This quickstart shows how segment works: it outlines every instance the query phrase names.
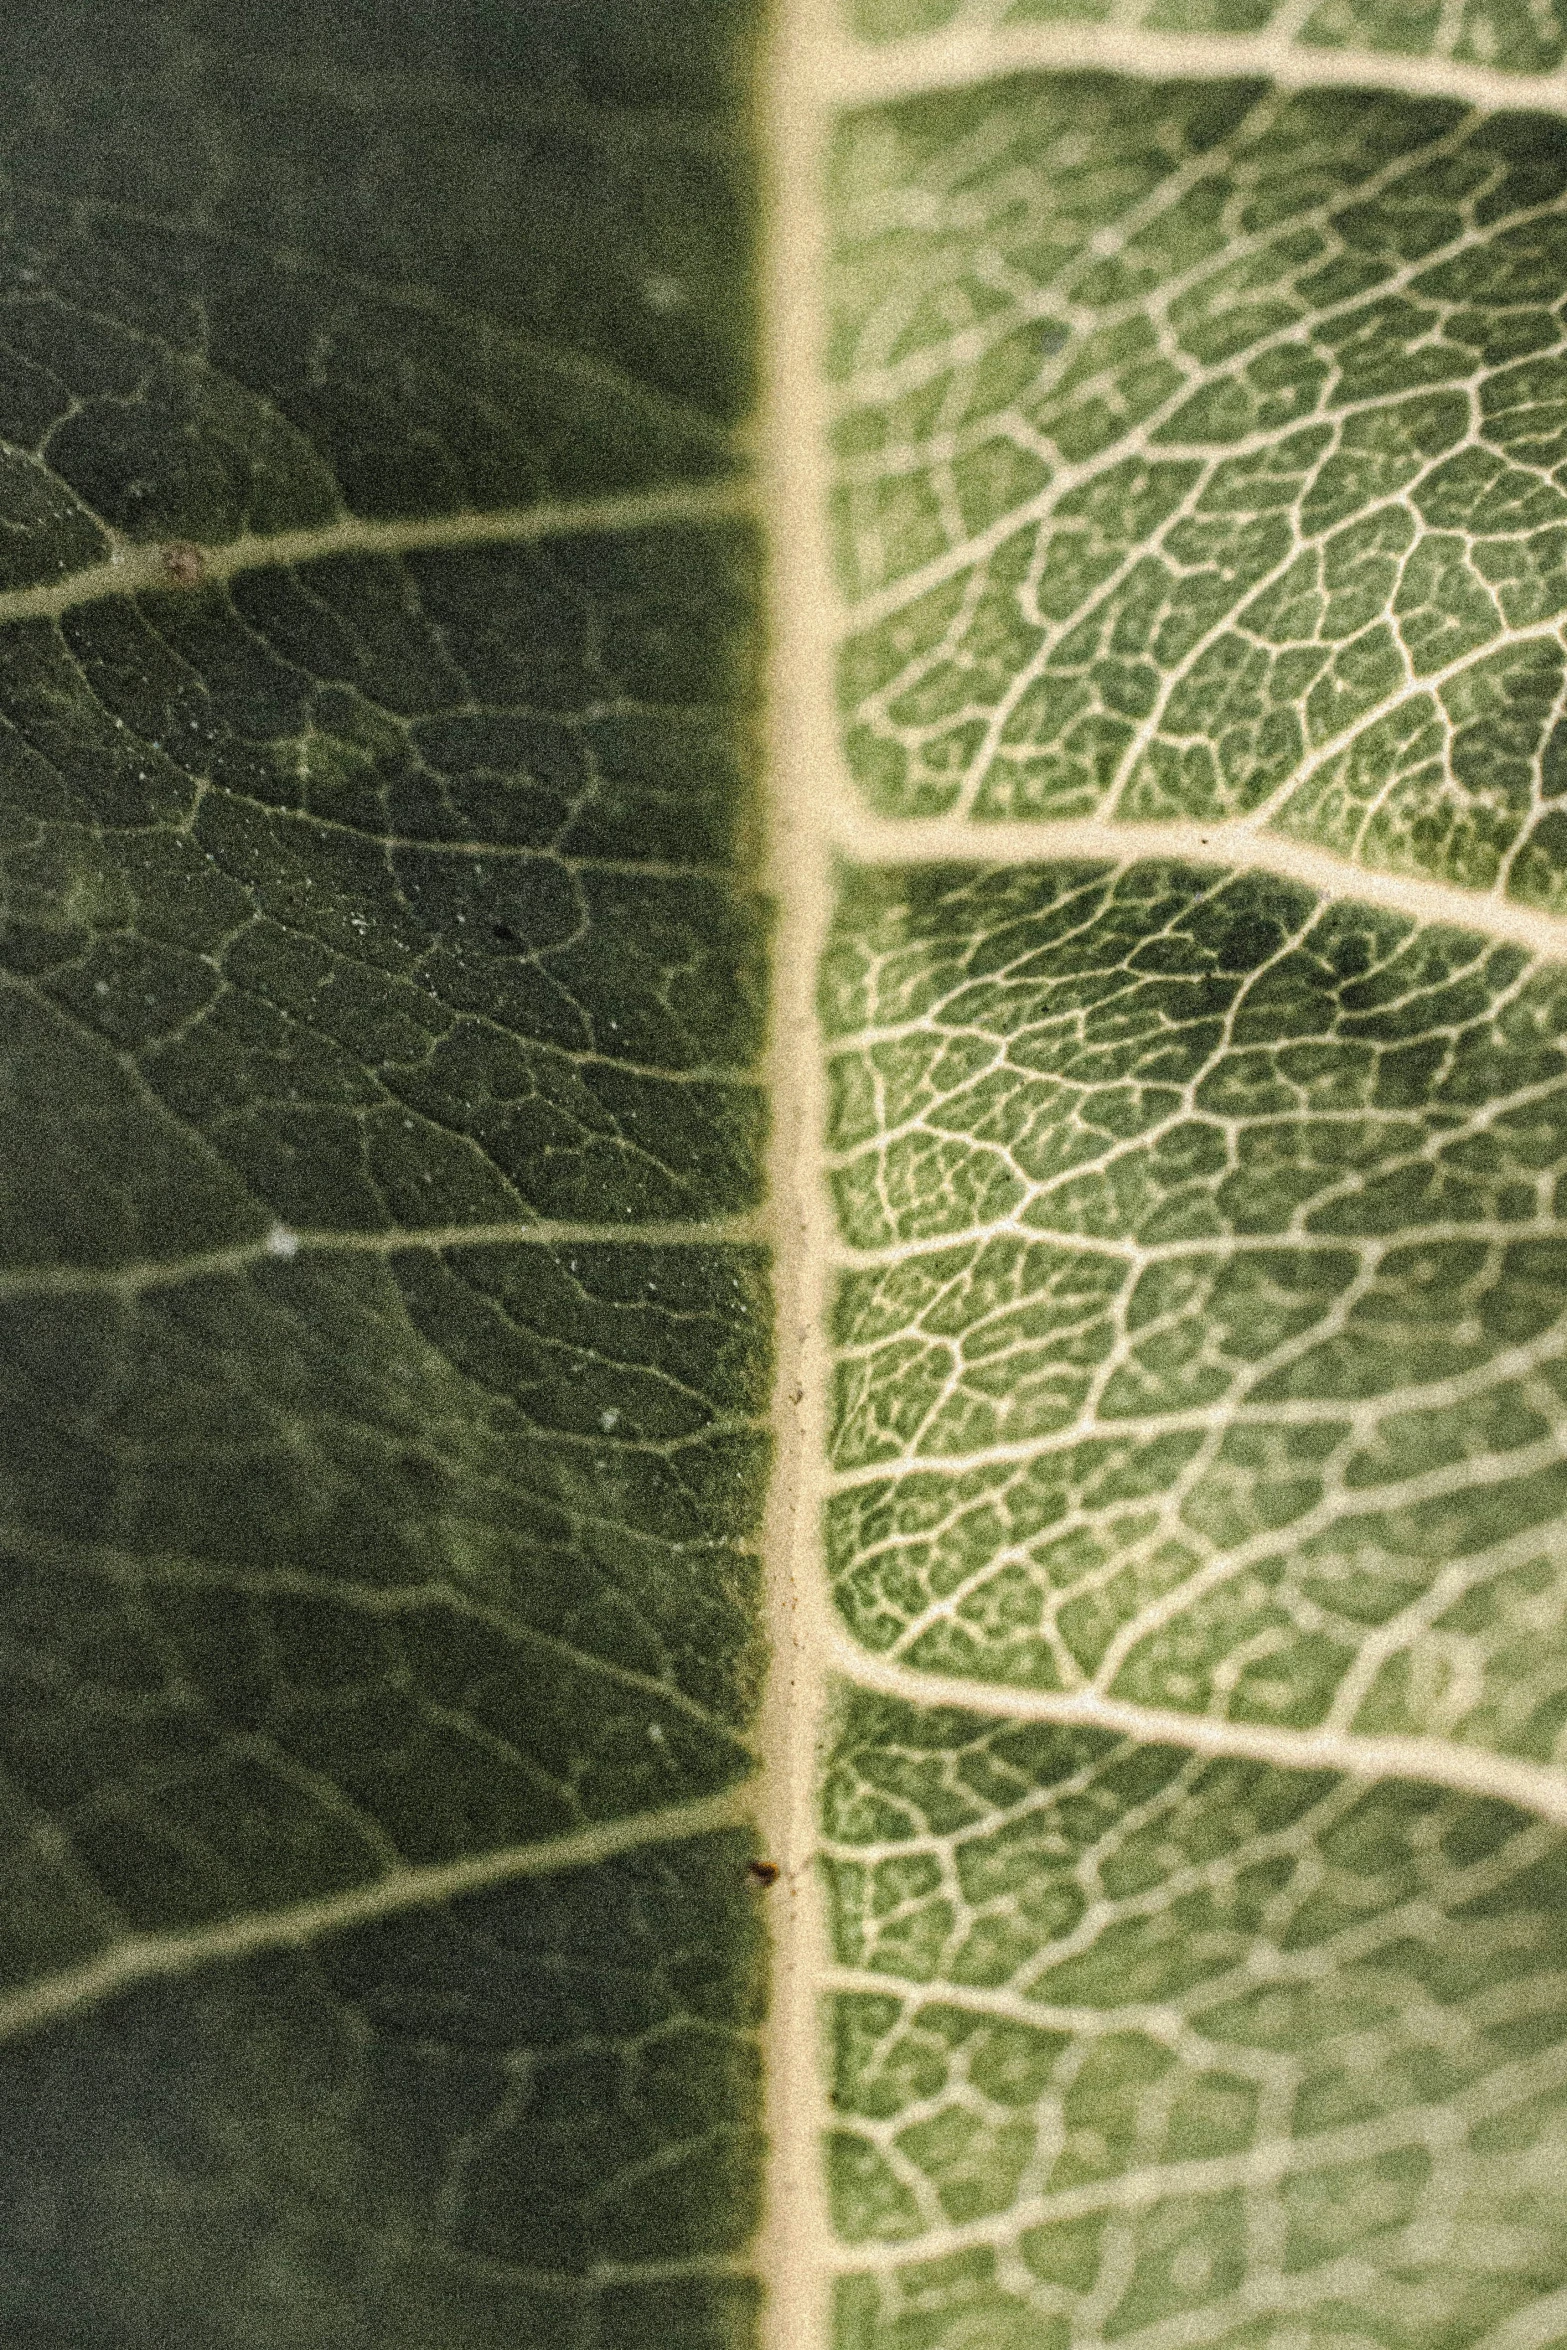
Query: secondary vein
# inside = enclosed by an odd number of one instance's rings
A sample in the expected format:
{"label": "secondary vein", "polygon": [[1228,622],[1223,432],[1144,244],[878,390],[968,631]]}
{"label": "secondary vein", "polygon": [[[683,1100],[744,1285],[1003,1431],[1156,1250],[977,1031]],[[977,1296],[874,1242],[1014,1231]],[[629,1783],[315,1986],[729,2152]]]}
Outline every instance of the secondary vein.
{"label": "secondary vein", "polygon": [[181,1934],[127,1935],[90,1959],[0,1997],[0,2043],[87,2009],[147,1981],[184,1976],[215,1963],[239,1961],[266,1950],[302,1947],[323,1936],[493,1889],[526,1877],[588,1867],[626,1853],[746,1824],[751,1810],[748,1785],[618,1820],[605,1821],[556,1837],[442,1863],[396,1870],[373,1882],[270,1911],[247,1913]]}
{"label": "secondary vein", "polygon": [[711,483],[681,483],[592,499],[540,503],[525,507],[379,520],[346,515],[318,525],[272,534],[246,533],[226,542],[194,548],[162,542],[116,542],[108,558],[55,582],[0,592],[0,623],[54,618],[78,606],[118,596],[183,591],[256,569],[303,565],[334,557],[387,557],[488,545],[524,545],[573,535],[623,532],[742,519],[752,514],[755,496],[748,482],[733,477]]}
{"label": "secondary vein", "polygon": [[1449,100],[1481,110],[1567,112],[1567,70],[1535,75],[1431,56],[1316,46],[1266,30],[1251,34],[1169,33],[1125,25],[1041,22],[995,26],[959,26],[877,45],[840,38],[817,45],[813,95],[823,111],[895,102],[938,91],[961,89],[1022,72],[1117,72],[1145,80],[1266,79],[1287,88],[1336,88]]}
{"label": "secondary vein", "polygon": [[1448,1787],[1457,1792],[1501,1800],[1557,1826],[1567,1827],[1567,1773],[1554,1766],[1418,1735],[1382,1736],[1221,1719],[1121,1701],[1092,1690],[1044,1690],[913,1670],[874,1656],[841,1636],[834,1641],[834,1663],[849,1683],[928,1708],[951,1706],[990,1717],[1102,1730],[1144,1745],[1173,1746],[1206,1755],[1252,1760],[1290,1771],[1328,1771],[1366,1781],[1401,1779]]}
{"label": "secondary vein", "polygon": [[995,867],[1065,860],[1122,866],[1161,860],[1271,876],[1300,884],[1325,897],[1375,905],[1424,923],[1439,924],[1521,946],[1545,959],[1567,961],[1567,915],[1414,874],[1381,870],[1243,819],[1206,823],[1199,819],[1149,822],[1093,818],[987,821],[955,817],[901,819],[869,815],[855,804],[850,787],[840,782],[833,834],[841,853],[857,863],[888,866],[955,864]]}
{"label": "secondary vein", "polygon": [[134,1294],[187,1281],[241,1272],[271,1260],[288,1261],[302,1255],[365,1255],[384,1258],[420,1252],[436,1253],[474,1247],[538,1246],[555,1249],[634,1245],[649,1248],[758,1245],[763,1236],[757,1219],[738,1217],[705,1222],[599,1223],[520,1219],[497,1223],[365,1231],[292,1228],[277,1222],[263,1235],[229,1245],[170,1259],[149,1259],[104,1266],[62,1264],[0,1269],[0,1297],[39,1294]]}

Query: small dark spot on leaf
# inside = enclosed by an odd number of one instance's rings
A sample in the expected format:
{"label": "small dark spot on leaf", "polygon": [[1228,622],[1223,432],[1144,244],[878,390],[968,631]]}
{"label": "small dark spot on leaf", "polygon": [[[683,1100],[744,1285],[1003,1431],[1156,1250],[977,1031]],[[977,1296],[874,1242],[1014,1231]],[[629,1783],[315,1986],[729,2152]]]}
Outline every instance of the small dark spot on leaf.
{"label": "small dark spot on leaf", "polygon": [[162,559],[165,576],[172,585],[185,588],[197,586],[203,581],[206,571],[205,557],[199,546],[186,542],[172,542],[164,548]]}
{"label": "small dark spot on leaf", "polygon": [[769,1888],[777,1882],[781,1873],[779,1865],[771,1861],[752,1858],[747,1865],[747,1876],[754,1884],[763,1889]]}
{"label": "small dark spot on leaf", "polygon": [[502,923],[497,923],[492,926],[492,935],[498,940],[515,943],[518,935],[510,925]]}
{"label": "small dark spot on leaf", "polygon": [[439,1466],[426,1456],[411,1450],[404,1450],[398,1457],[398,1467],[409,1489],[418,1494],[437,1494],[443,1489],[445,1481]]}

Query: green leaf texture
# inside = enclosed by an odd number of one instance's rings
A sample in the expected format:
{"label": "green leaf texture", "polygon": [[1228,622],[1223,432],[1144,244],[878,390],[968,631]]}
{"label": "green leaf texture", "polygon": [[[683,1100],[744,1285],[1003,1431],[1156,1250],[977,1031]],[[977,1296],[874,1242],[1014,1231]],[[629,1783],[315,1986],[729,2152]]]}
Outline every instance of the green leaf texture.
{"label": "green leaf texture", "polygon": [[1541,1639],[1567,1606],[1548,1552],[1567,1498],[1567,1247],[1551,1219],[1567,1137],[1567,976],[1531,973],[1523,951],[1311,899],[1276,882],[1137,866],[1119,873],[1058,868],[862,879],[828,973],[830,1023],[848,1031],[835,1063],[840,1224],[869,1261],[840,1282],[831,1551],[844,1610],[864,1643],[926,1667],[1051,1689],[1097,1679],[1115,1696],[1262,1722],[1440,1733],[1549,1759],[1567,1723],[1567,1654]]}
{"label": "green leaf texture", "polygon": [[[22,2350],[828,2350],[1567,2350],[1567,163],[1557,7],[933,0],[739,0],[18,0],[0,26],[0,2094],[0,2343]],[[782,1505],[769,1625],[761,1572],[777,1282]],[[757,1714],[771,1628],[805,1726]],[[764,2083],[765,1923],[783,1945]]]}
{"label": "green leaf texture", "polygon": [[856,774],[889,813],[1254,820],[1357,861],[1559,905],[1566,854],[1561,616],[1567,608],[1560,292],[1567,255],[1567,156],[1556,124],[1358,92],[1278,96],[1244,83],[1141,89],[1072,78],[1017,83],[854,119],[838,145],[839,561],[854,623],[841,672]]}
{"label": "green leaf texture", "polygon": [[950,30],[960,35],[1016,33],[1045,28],[1084,26],[1154,35],[1265,36],[1281,47],[1362,52],[1373,62],[1367,78],[1374,81],[1377,58],[1436,58],[1521,74],[1544,73],[1560,67],[1567,52],[1567,22],[1558,0],[1460,0],[1456,7],[1437,0],[847,0],[855,31],[868,42],[883,43]]}
{"label": "green leaf texture", "polygon": [[1559,2340],[1562,2315],[1564,1857],[1560,1838],[1502,1806],[1399,1783],[1360,1791],[1329,1775],[1209,1762],[1169,1749],[863,1700],[844,1712],[827,1807],[837,1951],[845,1987],[836,2001],[832,2183],[838,2227],[856,2253],[840,2286],[840,2341],[856,2350],[934,2344],[1022,2350],[1081,2343],[1412,2346]]}
{"label": "green leaf texture", "polygon": [[[1006,77],[846,115],[832,142],[834,551],[846,617],[838,686],[846,761],[863,803],[820,977],[835,1231],[826,1542],[842,1670],[823,1791],[839,2350],[1554,2350],[1567,2339],[1567,1230],[1567,993],[1562,790],[1567,445],[1559,435],[1567,159],[1559,122],[1369,92],[1280,92],[1196,75],[1182,83]],[[1434,46],[1433,22],[1378,7],[1379,46]],[[954,10],[867,14],[863,29],[913,32]],[[1472,11],[1447,52],[1496,57]]]}
{"label": "green leaf texture", "polygon": [[[1567,2159],[1567,1855],[1559,1832],[1477,1794],[1283,1767],[1263,1759],[1205,1761],[1151,1740],[1160,1715],[1457,1744],[1555,1762],[1567,1746],[1562,1525],[1567,1496],[1567,1252],[1551,1221],[1567,1126],[1567,981],[1513,949],[1329,901],[1248,874],[1057,867],[863,874],[845,895],[826,977],[840,1225],[859,1262],[839,1279],[830,1552],[840,1612],[862,1649],[996,1693],[984,1716],[859,1694],[844,1704],[826,1811],[838,1966],[836,2214],[848,2242],[935,2250],[849,2273],[847,2342],[1142,2342],[1472,2344],[1543,2288],[1567,2285],[1558,2182]],[[1003,1690],[1100,1693],[1149,1713],[1133,1743],[1007,1712]]]}
{"label": "green leaf texture", "polygon": [[0,30],[0,886],[6,1124],[0,1282],[0,1833],[6,1854],[0,2335],[19,2350],[717,2349],[749,2335],[757,2158],[758,1924],[732,1792],[751,1774],[769,1341],[765,1259],[755,1239],[764,918],[753,879],[756,556],[736,485],[752,386],[752,168],[741,132],[751,11],[729,1],[191,6],[18,7]]}

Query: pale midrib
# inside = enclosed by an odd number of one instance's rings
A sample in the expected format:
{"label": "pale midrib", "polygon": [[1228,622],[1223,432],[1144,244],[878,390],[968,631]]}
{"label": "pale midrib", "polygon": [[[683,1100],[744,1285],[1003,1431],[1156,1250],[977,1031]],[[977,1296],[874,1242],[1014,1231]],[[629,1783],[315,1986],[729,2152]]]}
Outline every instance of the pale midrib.
{"label": "pale midrib", "polygon": [[816,1849],[816,1791],[832,1623],[819,1539],[827,1442],[829,1257],[834,1234],[819,1153],[826,1130],[825,1069],[816,1017],[816,983],[833,905],[829,816],[837,788],[839,753],[830,629],[833,600],[826,527],[823,311],[825,225],[819,200],[825,122],[815,100],[814,57],[831,38],[836,0],[780,0],[757,102],[773,224],[765,277],[764,493],[770,558],[769,870],[780,913],[773,964],[769,1197],[772,1204],[778,1345],[774,1461],[765,1534],[771,1668],[759,1743],[770,1773],[763,1832],[783,1874],[769,1913],[773,1934],[766,2077],[767,2195],[758,2255],[767,2290],[761,2329],[762,2350],[819,2350],[828,2341],[834,2244],[821,2148],[831,2117],[820,2058],[819,1984],[828,1938]]}
{"label": "pale midrib", "polygon": [[1418,875],[1384,871],[1241,819],[1207,824],[1198,819],[1147,822],[1098,818],[987,821],[955,817],[899,819],[871,815],[858,807],[846,785],[838,795],[833,824],[834,844],[852,863],[885,866],[939,865],[1016,866],[1061,860],[1122,866],[1163,859],[1233,873],[1259,874],[1302,885],[1325,898],[1370,904],[1420,923],[1448,926],[1521,947],[1546,960],[1567,960],[1567,916]]}
{"label": "pale midrib", "polygon": [[1240,35],[1168,33],[1094,23],[1041,23],[991,27],[958,27],[877,45],[838,37],[816,44],[813,79],[816,102],[826,112],[961,89],[1022,72],[1115,72],[1150,80],[1266,79],[1289,89],[1343,88],[1456,102],[1479,110],[1567,113],[1567,69],[1534,75],[1433,57],[1406,56],[1353,47],[1334,49],[1311,46],[1271,31]]}
{"label": "pale midrib", "polygon": [[226,581],[247,571],[305,565],[336,557],[387,558],[492,545],[518,546],[562,537],[616,533],[744,519],[754,513],[755,493],[746,481],[732,478],[713,483],[677,484],[597,498],[380,521],[348,515],[323,524],[274,534],[250,534],[196,549],[200,578],[178,582],[171,572],[169,543],[118,541],[108,559],[51,583],[0,592],[0,624],[56,618],[77,607],[110,598],[149,593],[190,593],[195,586]]}
{"label": "pale midrib", "polygon": [[237,1274],[268,1262],[288,1262],[303,1256],[361,1255],[388,1258],[403,1254],[482,1247],[537,1246],[558,1250],[616,1245],[658,1248],[755,1245],[765,1237],[759,1217],[739,1217],[709,1221],[596,1223],[521,1219],[496,1223],[362,1231],[274,1227],[256,1239],[167,1259],[134,1260],[116,1265],[13,1266],[0,1271],[0,1299],[21,1295],[132,1295],[193,1280]]}
{"label": "pale midrib", "polygon": [[1090,1690],[1048,1691],[915,1670],[876,1657],[840,1635],[833,1641],[833,1661],[842,1677],[853,1684],[925,1708],[948,1706],[1013,1722],[1046,1723],[1104,1731],[1147,1745],[1173,1746],[1206,1756],[1242,1759],[1292,1771],[1327,1771],[1361,1781],[1410,1780],[1507,1802],[1556,1826],[1567,1827],[1567,1774],[1552,1766],[1424,1736],[1384,1736],[1217,1719],[1121,1701]]}
{"label": "pale midrib", "polygon": [[269,1911],[248,1913],[183,1933],[128,1935],[89,1960],[0,1997],[0,2043],[93,2006],[150,1980],[184,1976],[219,1962],[237,1962],[267,1950],[303,1947],[323,1937],[500,1887],[526,1877],[590,1867],[623,1854],[743,1825],[754,1814],[754,1796],[744,1784],[717,1795],[594,1825],[560,1836],[451,1861],[393,1871],[372,1883]]}

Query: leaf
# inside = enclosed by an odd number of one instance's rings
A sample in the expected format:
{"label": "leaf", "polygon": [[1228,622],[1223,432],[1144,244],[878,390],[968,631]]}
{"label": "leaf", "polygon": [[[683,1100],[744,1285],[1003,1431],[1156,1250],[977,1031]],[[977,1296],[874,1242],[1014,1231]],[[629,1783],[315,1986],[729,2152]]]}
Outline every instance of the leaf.
{"label": "leaf", "polygon": [[25,4],[0,25],[0,974],[8,1146],[0,1166],[0,2078],[0,2333],[34,2350],[1296,2350],[1550,2350],[1567,2337],[1567,1592],[1567,985],[1562,23],[1512,6],[1049,10],[1016,0],[713,0]]}
{"label": "leaf", "polygon": [[839,146],[840,565],[854,620],[842,671],[856,772],[890,813],[1253,820],[1360,862],[1556,905],[1566,837],[1556,808],[1563,524],[1555,386],[1566,164],[1547,124],[1359,93],[1273,95],[1241,82],[1150,90],[1130,113],[1113,82],[1023,82],[850,120]]}
{"label": "leaf", "polygon": [[755,1549],[769,1371],[766,1268],[757,1230],[762,920],[750,837],[755,569],[737,454],[751,395],[743,10],[703,0],[642,13],[554,2],[546,9],[23,9],[6,30],[4,802],[7,1142],[3,1294],[7,2162],[0,2331],[19,2345],[715,2344],[748,2332],[757,2160],[758,1923],[743,1822],[760,1654]]}

